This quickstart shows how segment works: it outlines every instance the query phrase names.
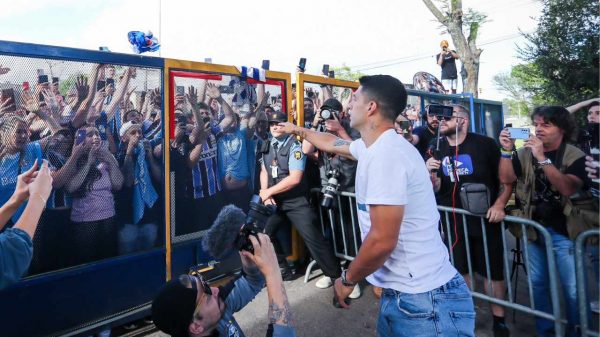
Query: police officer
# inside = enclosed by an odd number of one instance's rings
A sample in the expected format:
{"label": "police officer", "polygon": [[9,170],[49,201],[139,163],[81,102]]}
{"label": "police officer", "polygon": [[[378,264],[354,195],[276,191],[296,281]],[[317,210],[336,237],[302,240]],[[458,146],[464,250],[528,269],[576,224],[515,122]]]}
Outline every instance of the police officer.
{"label": "police officer", "polygon": [[[302,237],[312,256],[317,262],[325,275],[334,278],[340,277],[341,271],[339,262],[334,255],[331,247],[326,241],[316,223],[316,214],[311,208],[308,198],[309,192],[308,186],[303,176],[306,160],[306,156],[302,153],[300,143],[292,136],[282,133],[279,123],[287,121],[287,116],[278,110],[267,114],[270,131],[272,136],[268,148],[263,151],[260,179],[261,189],[259,194],[265,204],[277,204],[277,212],[269,218],[265,232],[274,238],[278,230],[287,222],[291,222]],[[278,256],[280,266],[284,267],[285,255]],[[281,254],[281,249],[277,252]]]}

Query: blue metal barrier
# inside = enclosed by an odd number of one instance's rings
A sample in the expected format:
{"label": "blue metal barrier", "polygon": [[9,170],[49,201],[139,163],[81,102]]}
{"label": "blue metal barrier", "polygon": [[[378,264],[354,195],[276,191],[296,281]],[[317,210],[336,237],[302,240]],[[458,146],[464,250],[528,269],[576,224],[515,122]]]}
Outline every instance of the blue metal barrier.
{"label": "blue metal barrier", "polygon": [[[588,285],[586,271],[585,256],[586,252],[585,247],[589,238],[593,237],[600,238],[600,230],[597,229],[593,230],[588,230],[579,234],[576,239],[575,244],[575,250],[576,272],[579,307],[581,330],[582,336],[600,336],[599,331],[593,331],[589,323],[590,323],[588,315],[590,311],[590,303],[588,299]],[[598,243],[594,243],[593,244],[598,245]]]}

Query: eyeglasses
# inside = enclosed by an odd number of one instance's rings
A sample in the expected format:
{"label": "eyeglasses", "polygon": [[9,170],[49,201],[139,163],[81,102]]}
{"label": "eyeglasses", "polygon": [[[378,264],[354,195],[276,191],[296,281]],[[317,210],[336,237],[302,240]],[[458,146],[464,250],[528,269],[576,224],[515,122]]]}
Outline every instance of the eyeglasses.
{"label": "eyeglasses", "polygon": [[191,279],[190,280],[191,285],[194,290],[198,291],[197,286],[197,282],[195,282],[196,278],[199,281],[202,287],[202,290],[206,295],[211,296],[213,295],[212,291],[209,285],[206,281],[202,276],[201,274],[195,273],[187,276]]}

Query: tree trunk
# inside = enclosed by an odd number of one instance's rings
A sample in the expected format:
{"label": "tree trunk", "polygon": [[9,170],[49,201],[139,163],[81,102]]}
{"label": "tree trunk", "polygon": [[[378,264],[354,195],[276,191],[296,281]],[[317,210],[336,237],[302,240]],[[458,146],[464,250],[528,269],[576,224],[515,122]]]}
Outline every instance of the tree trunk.
{"label": "tree trunk", "polygon": [[472,24],[470,28],[470,34],[467,40],[462,29],[463,24],[462,17],[462,1],[458,0],[450,0],[451,6],[451,13],[444,14],[433,4],[431,0],[423,0],[424,3],[440,23],[446,27],[451,36],[461,61],[467,73],[466,79],[466,83],[463,83],[463,91],[473,93],[474,97],[478,98],[478,88],[479,60],[482,50],[476,47],[477,32],[479,27],[478,24]]}

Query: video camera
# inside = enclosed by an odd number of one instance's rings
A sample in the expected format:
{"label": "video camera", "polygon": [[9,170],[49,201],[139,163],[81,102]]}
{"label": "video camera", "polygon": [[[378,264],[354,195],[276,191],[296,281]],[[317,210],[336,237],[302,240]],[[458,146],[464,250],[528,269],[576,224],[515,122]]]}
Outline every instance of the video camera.
{"label": "video camera", "polygon": [[256,236],[264,230],[268,218],[276,212],[276,205],[264,205],[259,195],[253,195],[250,201],[250,207],[243,226],[240,230],[238,236],[235,241],[235,244],[238,250],[245,250],[254,253],[252,243],[249,239],[250,234]]}
{"label": "video camera", "polygon": [[336,195],[339,188],[339,184],[338,179],[341,173],[336,169],[332,169],[334,170],[329,170],[326,174],[328,181],[322,189],[323,197],[321,202],[321,206],[327,209],[331,208],[333,201],[334,196]]}
{"label": "video camera", "polygon": [[428,106],[428,115],[433,116],[434,116],[440,121],[444,119],[445,120],[449,120],[452,118],[453,112],[453,107],[439,104],[432,104]]}

